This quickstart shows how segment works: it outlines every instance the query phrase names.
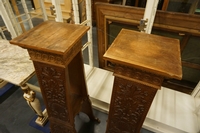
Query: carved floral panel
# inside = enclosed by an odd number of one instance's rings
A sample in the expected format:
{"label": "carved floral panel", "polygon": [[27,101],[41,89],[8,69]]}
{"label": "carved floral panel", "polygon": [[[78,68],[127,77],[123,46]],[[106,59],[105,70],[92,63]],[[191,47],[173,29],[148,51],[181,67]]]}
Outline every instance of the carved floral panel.
{"label": "carved floral panel", "polygon": [[112,98],[109,115],[110,113],[108,126],[107,133],[134,133],[139,131],[141,127],[145,117],[148,111],[152,101],[156,93],[157,89],[146,86],[132,81],[127,80],[117,77],[115,77],[115,78]]}
{"label": "carved floral panel", "polygon": [[69,119],[67,105],[66,93],[65,86],[65,70],[66,69],[51,65],[46,65],[42,63],[34,62],[35,68],[36,66],[36,70],[40,83],[40,87],[41,87],[43,91],[43,96],[44,94],[47,102],[46,104],[48,112],[49,117],[53,117],[61,120],[69,122]]}

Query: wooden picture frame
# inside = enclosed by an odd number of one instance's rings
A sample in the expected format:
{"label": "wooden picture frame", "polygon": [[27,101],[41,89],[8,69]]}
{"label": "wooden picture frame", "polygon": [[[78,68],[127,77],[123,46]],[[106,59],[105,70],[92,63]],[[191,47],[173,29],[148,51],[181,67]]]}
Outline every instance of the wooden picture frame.
{"label": "wooden picture frame", "polygon": [[[126,6],[111,4],[101,3],[96,3],[96,14],[97,18],[96,22],[97,22],[98,49],[99,63],[99,67],[108,70],[113,71],[112,67],[108,66],[109,63],[102,58],[104,54],[108,48],[108,42],[107,44],[108,38],[108,24],[115,22],[123,24],[132,25],[136,27],[139,26],[140,21],[143,17],[144,12],[144,8],[142,8]],[[191,36],[195,36],[200,37],[200,25],[199,27],[200,20],[200,16],[198,15],[169,12],[158,10],[156,14],[155,20],[153,25],[153,29],[156,29],[161,30],[165,32],[172,32],[182,36],[181,42],[180,45],[181,49],[183,50]],[[199,69],[200,71],[200,65],[191,63],[189,62],[182,62],[182,64],[195,69]],[[191,91],[185,93],[191,93],[192,89]]]}

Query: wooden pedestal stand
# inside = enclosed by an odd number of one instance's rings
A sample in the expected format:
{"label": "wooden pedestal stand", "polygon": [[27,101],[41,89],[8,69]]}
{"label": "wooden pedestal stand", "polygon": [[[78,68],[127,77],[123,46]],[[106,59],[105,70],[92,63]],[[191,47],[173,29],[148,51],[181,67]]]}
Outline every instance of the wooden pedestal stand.
{"label": "wooden pedestal stand", "polygon": [[181,79],[182,75],[181,65],[179,44],[179,40],[164,37],[142,33],[134,31],[121,29],[122,30],[117,37],[113,43],[104,55],[104,59],[108,60],[115,64],[114,76],[115,76],[113,89],[110,108],[109,113],[108,123],[106,133],[139,133],[142,125],[153,100],[157,90],[161,88],[161,85],[164,78],[172,78]]}
{"label": "wooden pedestal stand", "polygon": [[48,21],[43,23],[11,41],[12,44],[15,44],[27,49],[31,58],[33,62],[39,82],[49,118],[50,123],[51,133],[75,133],[74,119],[75,115],[81,111],[87,114],[91,120],[97,120],[94,116],[92,110],[91,103],[88,95],[84,76],[84,72],[82,55],[81,50],[82,46],[81,41],[82,36],[86,33],[89,28],[85,26],[73,25],[55,22]]}

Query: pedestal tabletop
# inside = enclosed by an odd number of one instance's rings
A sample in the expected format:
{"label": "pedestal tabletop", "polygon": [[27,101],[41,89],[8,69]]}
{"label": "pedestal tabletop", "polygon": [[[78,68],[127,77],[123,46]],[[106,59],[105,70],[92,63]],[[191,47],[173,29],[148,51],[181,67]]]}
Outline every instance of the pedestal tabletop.
{"label": "pedestal tabletop", "polygon": [[[64,65],[66,63],[71,61],[69,60],[65,60],[68,61],[63,64],[64,63],[60,63],[67,57],[73,56],[71,55],[76,53],[77,52],[75,48],[79,49],[82,47],[81,45],[77,47],[73,45],[82,39],[80,38],[86,33],[89,28],[90,27],[83,26],[79,26],[72,24],[56,23],[52,21],[47,21],[30,30],[24,34],[20,35],[22,36],[17,37],[10,41],[11,44],[15,44],[24,48],[29,49],[29,55],[30,54],[34,53],[30,51],[31,50],[36,50],[38,53],[33,57],[31,57],[32,60],[36,60],[41,57],[42,58],[46,61],[53,60]],[[52,53],[56,56],[55,58],[47,57],[48,53]],[[61,59],[58,55],[64,55],[66,56]],[[44,51],[42,53],[38,52],[40,51]],[[65,54],[70,54],[68,55]]]}
{"label": "pedestal tabletop", "polygon": [[104,59],[105,59],[109,60],[118,64],[123,64],[146,71],[147,71],[160,75],[164,77],[169,78],[181,79],[182,75],[182,71],[180,53],[180,49],[179,40],[160,36],[138,32],[135,31],[122,29],[122,30],[110,47],[104,55]]}
{"label": "pedestal tabletop", "polygon": [[106,52],[103,57],[107,60],[115,64],[114,75],[115,76],[112,94],[107,127],[106,133],[119,133],[123,132],[130,133],[139,133],[142,125],[153,100],[156,93],[158,89],[160,89],[164,78],[172,78],[181,79],[182,75],[181,65],[179,40],[155,35],[138,32],[130,30],[122,29],[112,44]]}

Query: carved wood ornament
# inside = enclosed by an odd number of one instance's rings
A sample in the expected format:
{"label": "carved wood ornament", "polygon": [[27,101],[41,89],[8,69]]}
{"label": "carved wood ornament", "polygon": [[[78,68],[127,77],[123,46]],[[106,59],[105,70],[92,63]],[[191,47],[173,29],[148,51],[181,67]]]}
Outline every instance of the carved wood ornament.
{"label": "carved wood ornament", "polygon": [[[104,55],[104,59],[114,63],[115,64],[114,71],[114,76],[115,76],[111,101],[108,120],[107,128],[106,133],[140,133],[141,128],[156,93],[158,89],[160,89],[164,78],[172,78],[181,79],[182,74],[181,69],[180,50],[179,45],[179,41],[174,39],[164,38],[159,36],[151,35],[144,33],[134,31],[130,30],[122,29],[112,44],[109,48]],[[168,51],[167,47],[170,46],[169,42],[175,46]],[[167,57],[166,55],[171,55]]]}

